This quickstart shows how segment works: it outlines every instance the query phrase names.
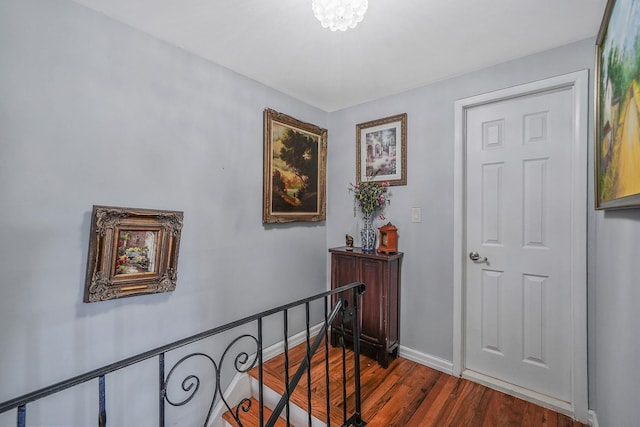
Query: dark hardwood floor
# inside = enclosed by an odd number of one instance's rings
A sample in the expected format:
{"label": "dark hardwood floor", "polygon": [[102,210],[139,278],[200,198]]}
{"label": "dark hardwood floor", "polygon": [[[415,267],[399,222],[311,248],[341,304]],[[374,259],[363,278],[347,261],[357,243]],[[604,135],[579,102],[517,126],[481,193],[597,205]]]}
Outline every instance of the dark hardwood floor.
{"label": "dark hardwood floor", "polygon": [[[454,377],[402,358],[394,359],[386,370],[372,359],[361,356],[361,369],[362,416],[368,427],[430,427],[462,426],[485,427],[519,426],[530,427],[587,427],[563,415],[461,378]],[[329,356],[330,372],[329,394],[331,426],[341,426],[343,422],[342,391],[340,379],[342,375],[341,348],[330,348]],[[312,413],[321,420],[325,420],[327,410],[324,360],[325,355],[322,347],[312,361]],[[284,357],[281,355],[267,362],[264,369],[265,384],[280,393],[284,393]],[[304,375],[291,400],[302,408],[307,408],[307,381]],[[305,354],[305,345],[289,350],[289,370],[291,377]],[[347,392],[347,413],[353,413],[353,385],[349,385]],[[347,351],[347,377],[353,378],[353,354]]]}

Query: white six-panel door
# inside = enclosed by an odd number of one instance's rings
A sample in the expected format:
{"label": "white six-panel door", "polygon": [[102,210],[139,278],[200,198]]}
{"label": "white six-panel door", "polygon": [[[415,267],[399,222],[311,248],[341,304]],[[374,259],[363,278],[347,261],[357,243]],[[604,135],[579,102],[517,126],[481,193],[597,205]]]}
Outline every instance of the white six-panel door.
{"label": "white six-panel door", "polygon": [[457,137],[456,156],[456,210],[454,340],[454,372],[577,417],[584,421],[586,416],[586,146],[585,122],[586,83],[584,73],[459,101],[456,106]]}
{"label": "white six-panel door", "polygon": [[566,401],[570,401],[571,381],[571,327],[570,270],[571,214],[570,184],[572,120],[571,90],[537,94],[471,108],[467,112],[467,249],[480,255],[480,259],[467,261],[466,312],[466,368]]}

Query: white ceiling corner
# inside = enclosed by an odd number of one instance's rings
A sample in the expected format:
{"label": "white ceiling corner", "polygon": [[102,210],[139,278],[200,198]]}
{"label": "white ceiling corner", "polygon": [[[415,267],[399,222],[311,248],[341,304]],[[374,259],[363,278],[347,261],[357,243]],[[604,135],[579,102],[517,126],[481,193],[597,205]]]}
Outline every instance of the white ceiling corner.
{"label": "white ceiling corner", "polygon": [[403,91],[594,36],[598,31],[607,0],[369,0],[369,9],[358,27],[343,32],[332,32],[321,27],[311,11],[311,0],[280,0],[276,2],[260,0],[73,0],[81,4],[212,62],[219,64],[325,111],[333,111]]}

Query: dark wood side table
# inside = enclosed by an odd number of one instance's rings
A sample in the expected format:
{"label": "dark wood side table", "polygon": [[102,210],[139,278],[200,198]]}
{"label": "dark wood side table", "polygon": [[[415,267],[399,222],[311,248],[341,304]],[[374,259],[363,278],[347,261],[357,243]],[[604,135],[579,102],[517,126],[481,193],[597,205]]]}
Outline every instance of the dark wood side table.
{"label": "dark wood side table", "polygon": [[[402,252],[390,254],[362,252],[360,248],[355,248],[351,251],[347,251],[345,247],[328,249],[331,255],[331,285],[332,289],[355,282],[362,282],[366,285],[366,289],[360,300],[359,322],[361,334],[361,350],[362,354],[375,358],[383,368],[387,368],[390,357],[397,358],[399,347],[401,264],[403,256]],[[331,343],[335,346],[339,343],[340,333],[334,329],[331,335]],[[352,330],[345,328],[345,341],[349,344],[353,342]],[[347,299],[351,305],[351,294]]]}

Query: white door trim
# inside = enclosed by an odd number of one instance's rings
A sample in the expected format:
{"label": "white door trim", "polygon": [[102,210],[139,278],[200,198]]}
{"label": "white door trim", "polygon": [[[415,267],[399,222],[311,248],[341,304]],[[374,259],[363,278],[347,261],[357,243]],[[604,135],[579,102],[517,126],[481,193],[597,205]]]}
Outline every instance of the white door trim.
{"label": "white door trim", "polygon": [[[519,395],[572,416],[584,423],[588,422],[587,341],[587,297],[586,293],[587,267],[587,192],[588,140],[588,69],[576,72],[459,100],[455,102],[454,174],[454,238],[453,305],[453,374],[461,377],[465,371],[464,350],[464,296],[466,255],[465,238],[465,178],[466,163],[465,143],[466,139],[465,116],[468,108],[549,90],[571,88],[573,95],[574,128],[571,160],[572,194],[566,196],[571,198],[572,221],[571,282],[573,347],[572,356],[572,401],[567,405],[555,405],[551,402],[540,401],[533,396]],[[512,394],[518,392],[492,383],[493,388],[500,388]]]}

